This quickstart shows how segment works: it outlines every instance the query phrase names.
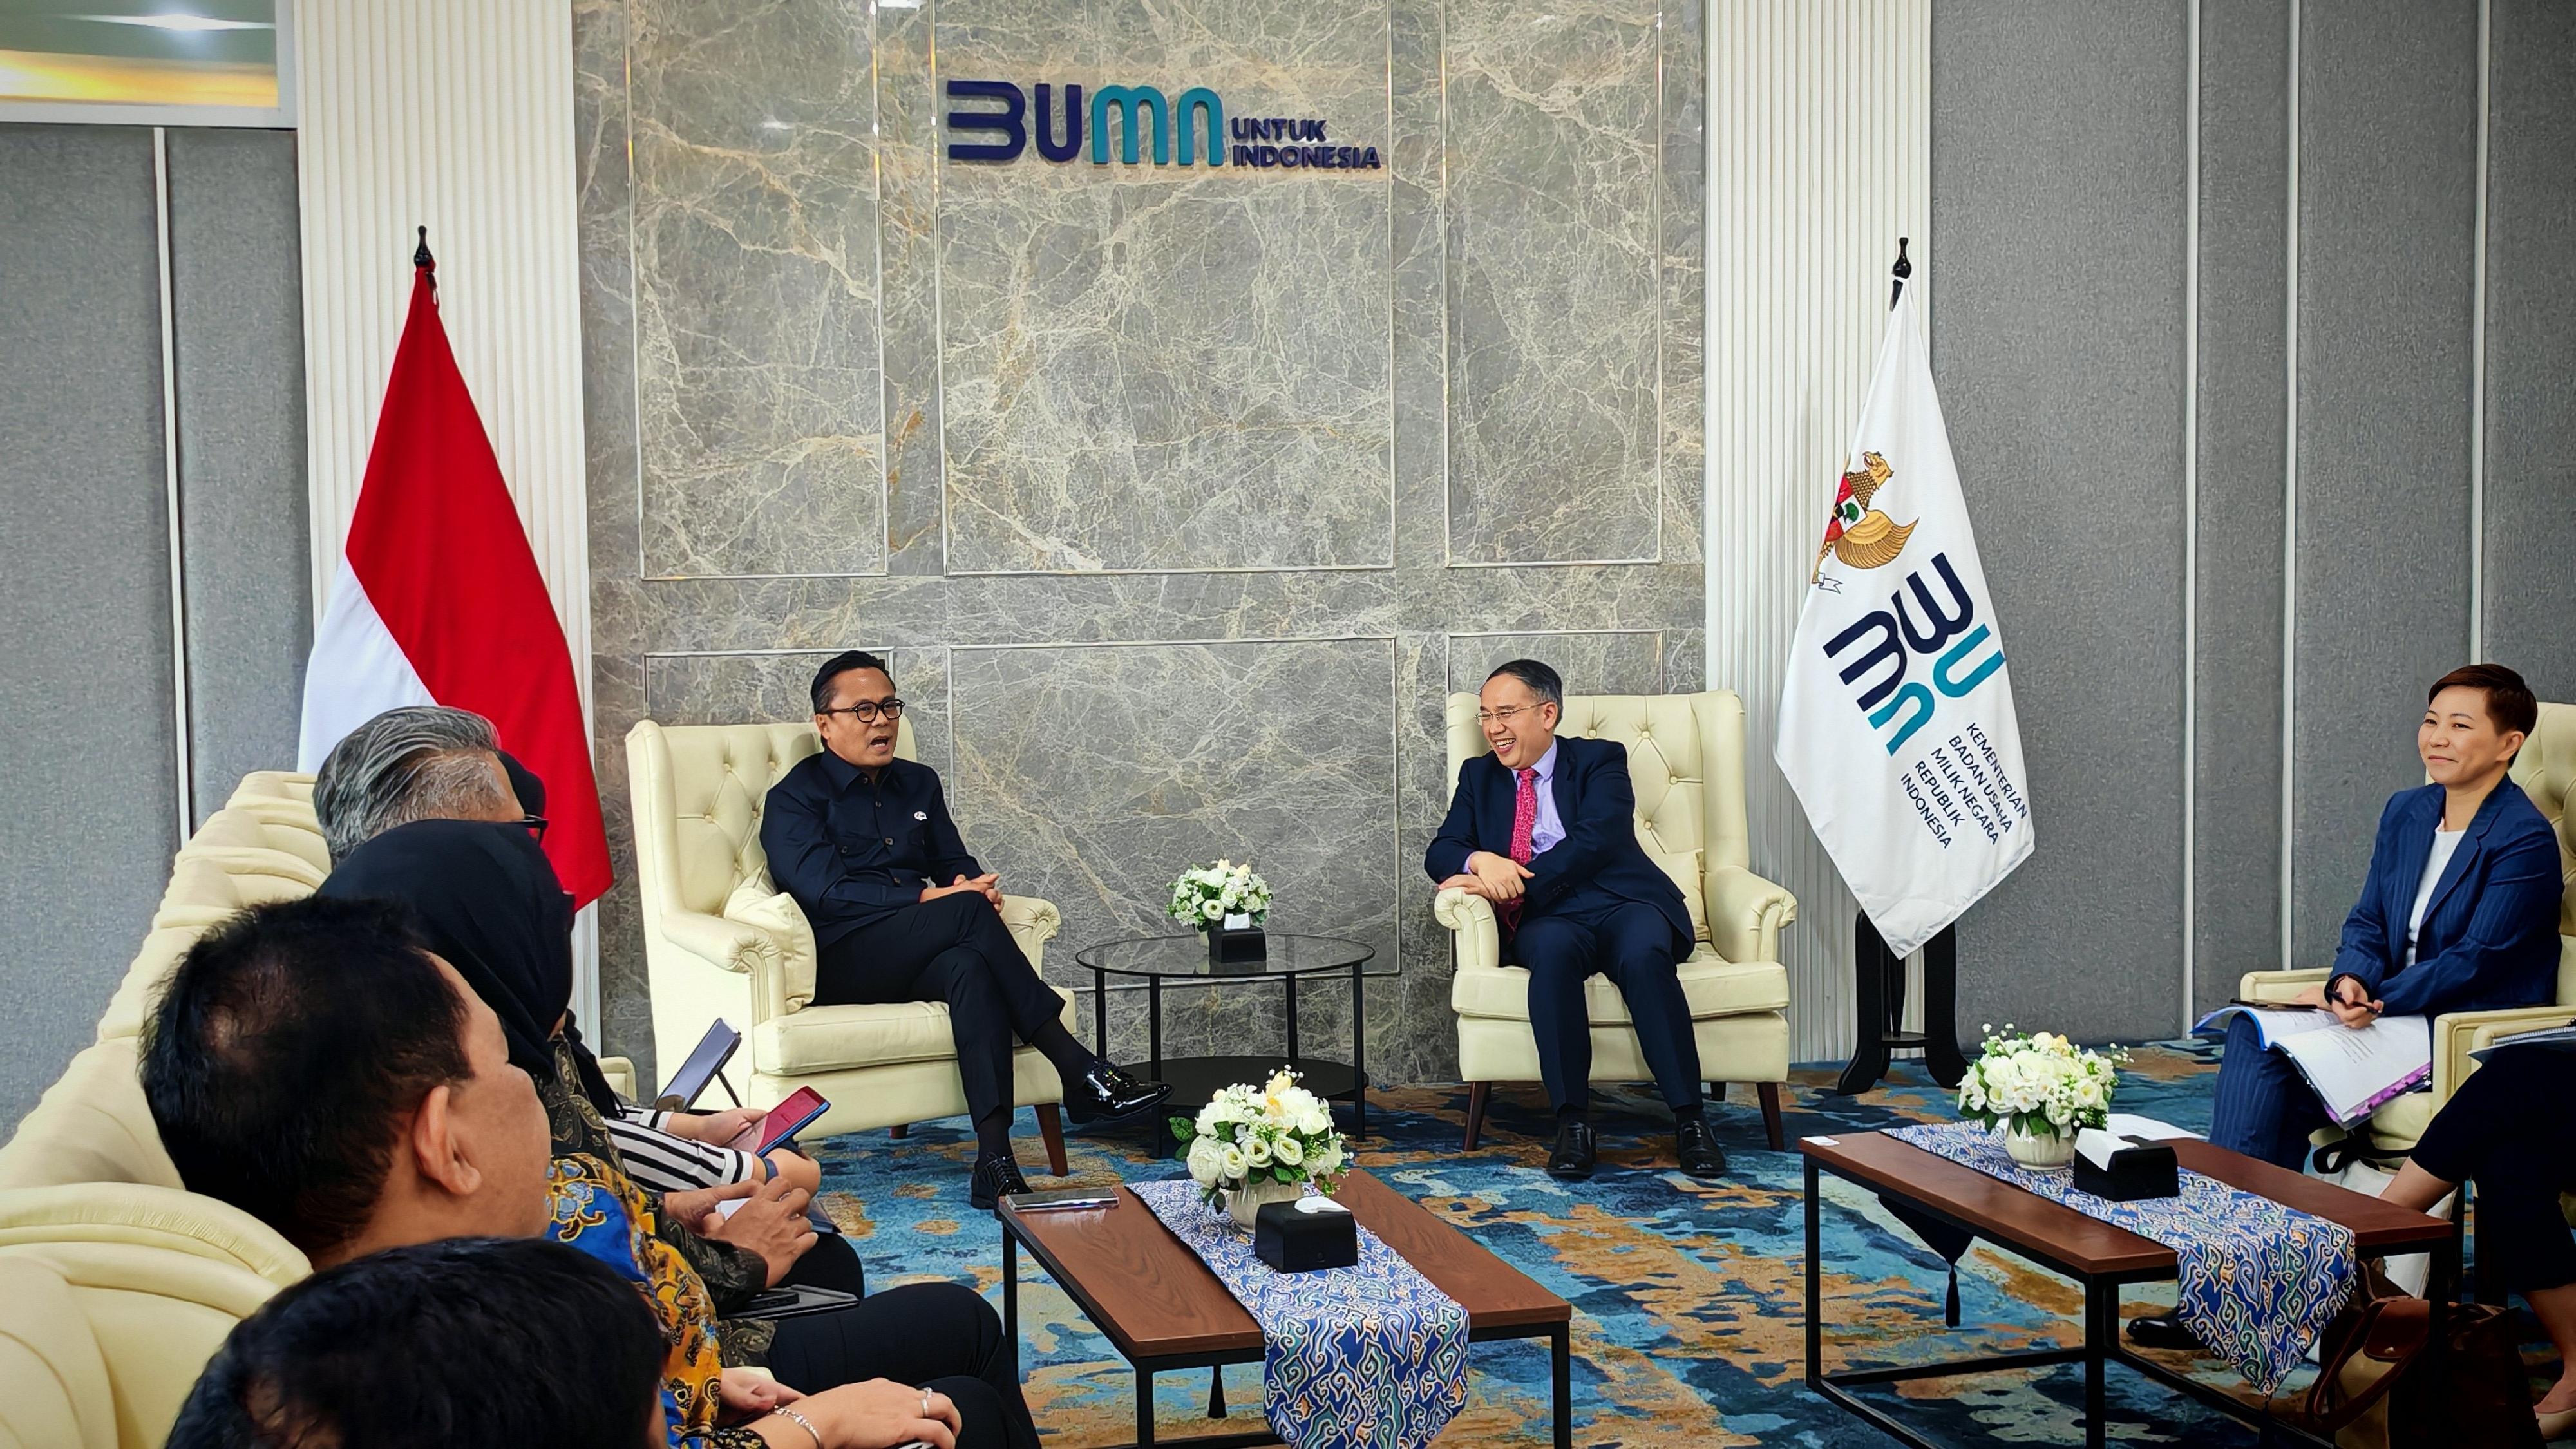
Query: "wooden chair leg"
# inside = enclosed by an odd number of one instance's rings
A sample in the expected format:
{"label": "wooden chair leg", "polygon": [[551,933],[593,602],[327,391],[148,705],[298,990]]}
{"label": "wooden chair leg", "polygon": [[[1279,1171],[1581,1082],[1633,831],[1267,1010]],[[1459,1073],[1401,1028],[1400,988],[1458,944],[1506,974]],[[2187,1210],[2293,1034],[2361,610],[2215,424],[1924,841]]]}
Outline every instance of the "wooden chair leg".
{"label": "wooden chair leg", "polygon": [[1492,1086],[1489,1082],[1469,1083],[1469,1099],[1462,1150],[1473,1151],[1477,1148]]}
{"label": "wooden chair leg", "polygon": [[1785,1151],[1785,1144],[1780,1095],[1780,1084],[1775,1082],[1761,1082],[1757,1086],[1769,1147],[1774,1151]]}
{"label": "wooden chair leg", "polygon": [[1051,1174],[1061,1177],[1068,1175],[1069,1171],[1063,1135],[1060,1108],[1056,1103],[1043,1103],[1035,1108],[1047,1154]]}
{"label": "wooden chair leg", "polygon": [[890,1138],[900,1140],[908,1136],[909,1128],[908,1124],[897,1124],[888,1129]]}

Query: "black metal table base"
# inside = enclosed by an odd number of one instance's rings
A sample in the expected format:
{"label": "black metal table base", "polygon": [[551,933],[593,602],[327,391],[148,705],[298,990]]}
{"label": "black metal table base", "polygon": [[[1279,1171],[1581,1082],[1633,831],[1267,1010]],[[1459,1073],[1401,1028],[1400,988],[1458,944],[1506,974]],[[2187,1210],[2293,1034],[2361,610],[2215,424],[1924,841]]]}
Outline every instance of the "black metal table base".
{"label": "black metal table base", "polygon": [[[1220,1421],[1228,1416],[1222,1376],[1227,1364],[1263,1362],[1261,1349],[1221,1354],[1187,1355],[1130,1360],[1135,1376],[1136,1439],[1107,1449],[1251,1449],[1282,1444],[1264,1421],[1262,1428],[1158,1439],[1153,1381],[1158,1374],[1204,1368],[1210,1376],[1207,1416]],[[1471,1330],[1471,1343],[1546,1337],[1550,1346],[1554,1449],[1572,1449],[1570,1374],[1570,1324]],[[1019,1239],[1006,1223],[1002,1232],[1002,1287],[1005,1336],[1016,1374],[1019,1350],[1017,1278]]]}
{"label": "black metal table base", "polygon": [[[1879,1406],[1848,1391],[1852,1388],[2080,1363],[2086,1372],[2083,1427],[2085,1449],[2107,1449],[2107,1368],[2115,1363],[2190,1398],[2253,1431],[2262,1445],[2279,1443],[2335,1449],[2334,1441],[2292,1426],[2216,1388],[2132,1352],[2121,1341],[2120,1289],[2130,1284],[2171,1280],[2167,1274],[2093,1275],[2013,1244],[1996,1244],[2005,1251],[2079,1281],[2085,1293],[2083,1341],[2079,1344],[1904,1366],[1825,1372],[1822,1367],[1820,1169],[1812,1156],[1805,1163],[1805,1231],[1806,1383],[1815,1393],[1913,1449],[1949,1449]],[[2440,1317],[2458,1273],[2459,1247],[2456,1235],[2447,1247],[2434,1251],[2427,1293],[2434,1307],[2433,1342],[2441,1341]],[[1910,1200],[1908,1206],[1973,1232],[1973,1227]]]}

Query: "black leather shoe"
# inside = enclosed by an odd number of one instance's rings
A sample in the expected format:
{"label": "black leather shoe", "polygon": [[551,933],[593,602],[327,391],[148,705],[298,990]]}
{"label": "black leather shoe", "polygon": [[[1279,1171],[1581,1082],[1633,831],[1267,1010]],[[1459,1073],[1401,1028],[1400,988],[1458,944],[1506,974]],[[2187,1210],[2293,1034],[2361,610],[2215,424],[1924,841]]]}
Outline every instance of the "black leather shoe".
{"label": "black leather shoe", "polygon": [[2143,1347],[2159,1349],[2180,1349],[2206,1353],[2208,1346],[2184,1323],[2178,1311],[2132,1319],[2127,1323],[2127,1334],[2133,1342]]}
{"label": "black leather shoe", "polygon": [[1562,1180],[1576,1181],[1588,1179],[1595,1170],[1597,1150],[1595,1134],[1589,1122],[1578,1118],[1565,1120],[1560,1126],[1556,1141],[1546,1165],[1547,1174]]}
{"label": "black leather shoe", "polygon": [[1676,1141],[1677,1160],[1681,1171],[1696,1180],[1714,1180],[1720,1178],[1726,1169],[1726,1158],[1715,1142],[1709,1125],[1701,1114],[1695,1113],[1677,1120]]}
{"label": "black leather shoe", "polygon": [[1077,1124],[1124,1119],[1160,1106],[1172,1092],[1167,1084],[1138,1080],[1104,1061],[1096,1061],[1079,1084],[1068,1091],[1064,1105],[1066,1114]]}
{"label": "black leather shoe", "polygon": [[995,1210],[999,1196],[1031,1191],[1012,1156],[990,1154],[979,1158],[974,1167],[970,1183],[970,1205],[980,1211]]}

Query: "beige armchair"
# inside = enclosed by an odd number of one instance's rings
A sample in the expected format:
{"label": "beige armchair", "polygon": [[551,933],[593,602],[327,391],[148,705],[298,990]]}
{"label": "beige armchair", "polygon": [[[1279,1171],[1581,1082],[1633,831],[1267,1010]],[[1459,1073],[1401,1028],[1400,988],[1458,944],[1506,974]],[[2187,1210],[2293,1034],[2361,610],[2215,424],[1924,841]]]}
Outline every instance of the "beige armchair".
{"label": "beige armchair", "polygon": [[[2468,1054],[2504,1035],[2576,1022],[2576,824],[2567,813],[2571,785],[2576,785],[2576,704],[2543,702],[2535,728],[2517,756],[2509,774],[2557,830],[2562,876],[2567,883],[2558,918],[2560,949],[2553,1004],[2514,1009],[2449,1013],[2434,1018],[2431,1091],[2404,1094],[2379,1107],[2360,1129],[2375,1152],[2400,1153],[2411,1150],[2434,1115],[2476,1065]],[[2287,1000],[2308,986],[2326,982],[2329,969],[2255,971],[2242,976],[2238,995],[2247,1000]],[[2317,1135],[2320,1144],[2345,1134],[2329,1128]]]}
{"label": "beige armchair", "polygon": [[[1558,733],[1617,740],[1628,748],[1641,845],[1674,878],[1690,908],[1698,944],[1678,973],[1691,1012],[1700,1065],[1719,1101],[1729,1080],[1756,1083],[1771,1148],[1783,1147],[1778,1085],[1788,1078],[1787,977],[1779,962],[1779,932],[1795,918],[1795,899],[1783,888],[1751,873],[1744,793],[1744,710],[1735,693],[1714,691],[1686,695],[1567,697]],[[1464,1146],[1476,1147],[1493,1083],[1542,1080],[1527,1008],[1528,972],[1501,962],[1499,930],[1489,902],[1453,888],[1436,895],[1434,917],[1452,932],[1455,963],[1451,1002],[1458,1018],[1460,1070],[1471,1088]],[[1606,977],[1588,982],[1593,1082],[1632,1082],[1649,1077],[1624,1001]],[[1477,696],[1455,692],[1445,710],[1451,790],[1465,761],[1489,750],[1476,721]]]}
{"label": "beige armchair", "polygon": [[[768,877],[758,829],[768,790],[789,768],[822,748],[812,725],[663,726],[648,719],[634,726],[627,741],[637,863],[657,1057],[666,1071],[681,1061],[717,1017],[743,1029],[744,1101],[766,1107],[809,1085],[832,1104],[810,1132],[822,1136],[962,1114],[966,1109],[944,1003],[814,1006],[812,934],[790,903],[772,902],[768,911],[725,914],[739,887]],[[1053,1173],[1066,1172],[1059,1109],[1063,1088],[1053,1066],[1025,1045],[1014,1056],[1015,1102],[1036,1107]],[[1005,895],[1003,921],[1034,966],[1061,918],[1048,901]],[[897,756],[918,760],[910,720],[898,727]],[[1068,1028],[1073,1025],[1072,996],[1060,989]]]}

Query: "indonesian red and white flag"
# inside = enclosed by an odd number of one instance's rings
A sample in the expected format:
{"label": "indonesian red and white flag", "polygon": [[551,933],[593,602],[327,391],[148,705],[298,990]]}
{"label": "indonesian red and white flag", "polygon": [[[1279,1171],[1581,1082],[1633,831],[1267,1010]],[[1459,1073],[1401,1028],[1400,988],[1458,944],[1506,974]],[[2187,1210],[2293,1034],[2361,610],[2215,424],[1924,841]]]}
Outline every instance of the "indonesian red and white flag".
{"label": "indonesian red and white flag", "polygon": [[389,707],[436,704],[474,711],[495,724],[502,746],[546,784],[549,827],[542,844],[565,888],[586,906],[612,882],[586,724],[563,631],[491,446],[440,322],[431,263],[420,264],[359,496],[307,671],[299,766],[313,771],[346,734]]}

